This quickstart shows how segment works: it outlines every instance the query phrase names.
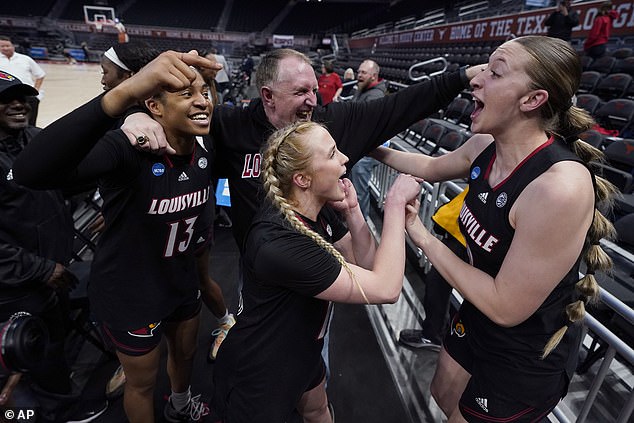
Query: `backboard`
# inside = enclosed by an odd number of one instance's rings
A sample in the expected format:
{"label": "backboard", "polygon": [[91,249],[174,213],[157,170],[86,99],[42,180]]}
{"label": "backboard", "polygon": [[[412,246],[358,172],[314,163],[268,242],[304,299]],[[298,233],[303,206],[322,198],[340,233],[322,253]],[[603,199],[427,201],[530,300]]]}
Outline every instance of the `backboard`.
{"label": "backboard", "polygon": [[85,22],[90,25],[94,26],[97,31],[101,31],[104,26],[114,26],[116,21],[115,10],[111,7],[88,5],[83,6]]}

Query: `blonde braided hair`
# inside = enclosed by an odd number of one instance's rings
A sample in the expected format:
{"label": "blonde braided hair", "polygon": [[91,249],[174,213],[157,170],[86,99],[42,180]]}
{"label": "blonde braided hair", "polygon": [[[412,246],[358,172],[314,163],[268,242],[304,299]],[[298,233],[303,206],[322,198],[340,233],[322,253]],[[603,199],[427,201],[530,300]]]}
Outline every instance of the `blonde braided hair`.
{"label": "blonde braided hair", "polygon": [[333,256],[348,273],[359,289],[366,303],[370,303],[363,289],[356,279],[346,260],[334,246],[317,233],[302,222],[297,216],[292,204],[288,199],[291,189],[293,175],[310,167],[311,161],[311,152],[307,145],[306,135],[316,128],[325,128],[324,126],[314,122],[297,122],[275,132],[269,137],[266,148],[263,154],[263,183],[266,196],[295,230],[311,239],[324,250]]}

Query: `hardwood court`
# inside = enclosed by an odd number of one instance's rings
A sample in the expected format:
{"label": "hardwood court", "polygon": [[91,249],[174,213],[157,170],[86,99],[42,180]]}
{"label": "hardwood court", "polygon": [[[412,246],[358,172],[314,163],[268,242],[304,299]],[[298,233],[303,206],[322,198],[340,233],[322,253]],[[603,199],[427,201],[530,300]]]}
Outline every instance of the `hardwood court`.
{"label": "hardwood court", "polygon": [[37,126],[44,127],[60,117],[98,95],[103,91],[101,83],[101,67],[97,64],[86,64],[82,63],[74,65],[64,63],[46,62],[39,62],[46,74],[42,87],[43,95],[39,108]]}

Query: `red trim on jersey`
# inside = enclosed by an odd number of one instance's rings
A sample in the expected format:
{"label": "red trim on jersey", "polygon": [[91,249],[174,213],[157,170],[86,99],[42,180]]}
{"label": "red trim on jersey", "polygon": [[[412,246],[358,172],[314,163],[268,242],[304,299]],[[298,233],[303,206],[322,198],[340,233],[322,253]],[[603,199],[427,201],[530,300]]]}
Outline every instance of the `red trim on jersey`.
{"label": "red trim on jersey", "polygon": [[[494,191],[501,187],[515,172],[519,169],[532,157],[540,151],[550,145],[554,142],[554,138],[552,135],[546,142],[539,146],[518,164],[508,176],[503,180],[491,188]],[[496,153],[495,151],[487,168],[484,178],[488,179],[491,169],[496,158]]]}
{"label": "red trim on jersey", "polygon": [[[191,154],[190,160],[189,164],[191,165],[194,164],[194,159],[196,151],[197,146],[197,142],[194,143],[194,148]],[[170,158],[169,155],[165,154],[163,156],[169,167],[172,168],[174,167],[173,163]]]}

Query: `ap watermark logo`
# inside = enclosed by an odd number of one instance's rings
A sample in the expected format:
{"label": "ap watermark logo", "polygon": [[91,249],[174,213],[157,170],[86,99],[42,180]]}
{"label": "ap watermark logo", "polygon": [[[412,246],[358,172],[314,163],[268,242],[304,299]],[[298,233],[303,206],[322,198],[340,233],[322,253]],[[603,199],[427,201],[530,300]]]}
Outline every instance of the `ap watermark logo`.
{"label": "ap watermark logo", "polygon": [[35,422],[37,413],[35,409],[29,408],[12,407],[10,408],[5,408],[2,412],[3,421],[10,422],[27,422],[31,421]]}

